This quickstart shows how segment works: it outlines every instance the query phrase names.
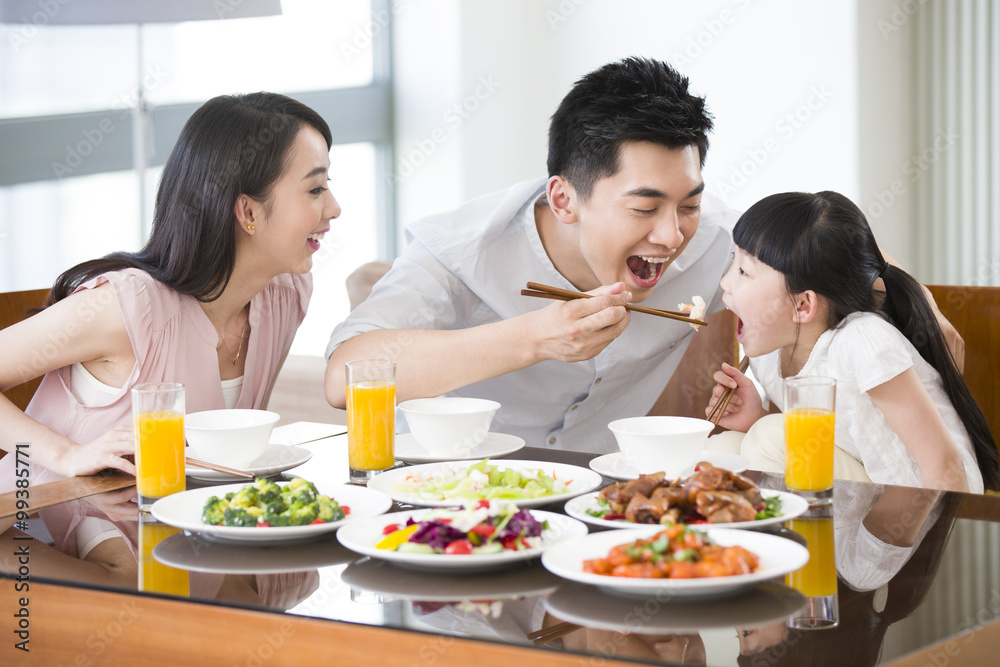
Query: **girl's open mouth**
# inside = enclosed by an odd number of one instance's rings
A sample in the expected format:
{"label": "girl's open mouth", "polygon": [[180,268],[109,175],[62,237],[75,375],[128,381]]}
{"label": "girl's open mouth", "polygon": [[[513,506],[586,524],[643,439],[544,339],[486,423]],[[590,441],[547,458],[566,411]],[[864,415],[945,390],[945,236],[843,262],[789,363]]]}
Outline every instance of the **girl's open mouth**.
{"label": "girl's open mouth", "polygon": [[637,285],[644,288],[649,288],[654,286],[658,281],[661,276],[669,258],[660,258],[640,256],[630,256],[627,260],[626,264]]}
{"label": "girl's open mouth", "polygon": [[736,335],[737,341],[740,341],[743,333],[743,321],[738,316],[737,318],[736,331]]}

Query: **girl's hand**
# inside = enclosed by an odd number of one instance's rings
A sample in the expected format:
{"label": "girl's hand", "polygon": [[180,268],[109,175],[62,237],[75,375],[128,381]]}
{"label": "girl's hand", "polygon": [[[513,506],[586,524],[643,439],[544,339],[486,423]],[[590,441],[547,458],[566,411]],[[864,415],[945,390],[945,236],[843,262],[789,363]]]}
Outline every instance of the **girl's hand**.
{"label": "girl's hand", "polygon": [[723,394],[728,388],[736,388],[733,395],[718,421],[718,425],[724,428],[737,431],[745,432],[759,419],[765,415],[760,396],[754,383],[736,367],[723,363],[721,370],[712,375],[716,383],[708,406],[705,411],[706,417],[710,414],[715,405],[720,401]]}
{"label": "girl's hand", "polygon": [[135,454],[133,427],[129,424],[123,424],[90,442],[69,448],[62,456],[58,467],[55,471],[66,476],[77,476],[94,474],[104,469],[113,468],[132,475],[136,474],[135,464],[122,457]]}

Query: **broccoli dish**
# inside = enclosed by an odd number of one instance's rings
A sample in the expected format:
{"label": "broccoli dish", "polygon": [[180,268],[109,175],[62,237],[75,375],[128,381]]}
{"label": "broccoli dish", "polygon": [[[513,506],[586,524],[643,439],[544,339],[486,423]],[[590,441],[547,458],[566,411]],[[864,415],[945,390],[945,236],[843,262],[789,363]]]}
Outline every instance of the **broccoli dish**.
{"label": "broccoli dish", "polygon": [[288,483],[280,486],[272,481],[258,478],[251,484],[246,485],[237,491],[228,493],[223,497],[211,496],[203,508],[202,520],[205,524],[238,527],[261,527],[298,526],[337,521],[344,518],[351,511],[348,507],[339,505],[335,500],[319,493],[313,483],[300,478],[294,478]]}

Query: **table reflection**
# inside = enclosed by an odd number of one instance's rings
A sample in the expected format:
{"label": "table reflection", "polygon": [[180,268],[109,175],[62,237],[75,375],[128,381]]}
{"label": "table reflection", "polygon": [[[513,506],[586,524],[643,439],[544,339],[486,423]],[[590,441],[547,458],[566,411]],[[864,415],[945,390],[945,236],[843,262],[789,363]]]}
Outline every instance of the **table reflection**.
{"label": "table reflection", "polygon": [[815,630],[791,629],[782,621],[755,628],[739,628],[740,665],[878,665],[886,632],[895,623],[907,617],[921,604],[933,581],[954,523],[961,495],[870,484],[839,485],[834,494],[836,585],[840,619],[838,627]]}
{"label": "table reflection", "polygon": [[[40,539],[31,541],[31,578],[71,581],[129,590],[220,601],[284,611],[307,599],[317,589],[319,578],[316,564],[310,568],[294,567],[286,571],[274,571],[265,565],[280,557],[283,547],[263,547],[255,562],[251,550],[243,548],[234,569],[190,567],[156,557],[165,545],[189,543],[192,556],[210,563],[232,554],[234,545],[205,541],[155,521],[147,514],[140,514],[136,502],[136,489],[132,488],[93,496],[42,510],[39,514],[52,540],[51,546]],[[9,545],[3,551],[14,554],[14,531],[8,531],[0,538]],[[16,563],[5,557],[3,571],[16,572]],[[332,559],[342,562],[350,556],[345,550],[337,550]],[[321,564],[326,565],[332,560],[326,557]]]}
{"label": "table reflection", "polygon": [[[581,652],[599,660],[638,659],[685,665],[878,665],[890,627],[915,613],[935,580],[950,580],[950,567],[939,570],[963,495],[869,484],[837,483],[833,506],[833,549],[825,535],[822,561],[835,564],[839,627],[823,630],[789,629],[787,620],[804,606],[805,596],[817,592],[811,584],[797,591],[780,580],[761,584],[744,593],[718,598],[673,601],[615,595],[598,588],[566,581],[546,571],[538,560],[487,573],[419,572],[361,557],[340,545],[335,534],[297,543],[269,545],[227,542],[177,531],[138,517],[134,489],[102,494],[40,511],[52,542],[31,541],[31,578],[219,602],[330,619],[422,631],[437,641],[455,642],[453,637],[467,637],[550,650]],[[946,618],[926,635],[912,632],[888,652],[889,658],[957,633],[956,624]],[[4,572],[16,572],[14,531],[7,531],[1,561]],[[795,532],[796,522],[761,529],[806,544],[810,531]],[[987,543],[982,559],[985,566],[969,576],[987,582],[995,552]],[[963,539],[983,528],[995,533],[995,523],[961,521]],[[954,603],[951,614],[975,614],[980,608]],[[761,487],[782,488],[781,477],[762,476]],[[926,607],[915,618],[928,615]]]}

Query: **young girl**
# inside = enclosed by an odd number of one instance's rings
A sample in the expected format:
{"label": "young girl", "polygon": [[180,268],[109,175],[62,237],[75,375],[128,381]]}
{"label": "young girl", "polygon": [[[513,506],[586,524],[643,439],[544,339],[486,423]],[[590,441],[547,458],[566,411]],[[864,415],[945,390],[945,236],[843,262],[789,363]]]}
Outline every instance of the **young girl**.
{"label": "young girl", "polygon": [[[845,197],[834,192],[777,194],[756,203],[739,219],[733,231],[736,247],[732,265],[721,281],[724,304],[738,316],[737,336],[770,400],[783,409],[782,378],[798,375],[828,376],[837,379],[835,445],[863,464],[866,473],[874,482],[977,492],[1000,487],[1000,455],[983,416],[960,375],[920,285],[908,273],[885,262],[863,213]],[[719,424],[723,427],[744,432],[765,414],[758,392],[749,378],[727,364],[717,374],[711,409],[726,386],[737,389]],[[877,291],[877,281],[884,283],[884,292]]]}

